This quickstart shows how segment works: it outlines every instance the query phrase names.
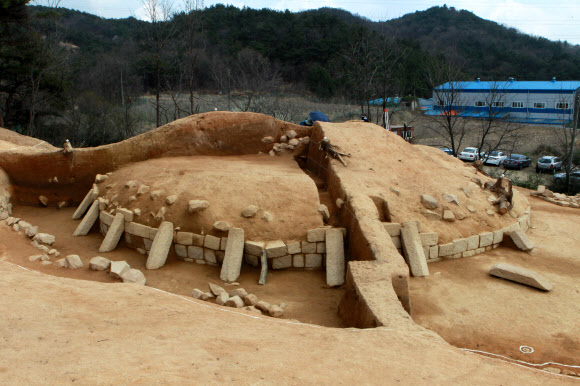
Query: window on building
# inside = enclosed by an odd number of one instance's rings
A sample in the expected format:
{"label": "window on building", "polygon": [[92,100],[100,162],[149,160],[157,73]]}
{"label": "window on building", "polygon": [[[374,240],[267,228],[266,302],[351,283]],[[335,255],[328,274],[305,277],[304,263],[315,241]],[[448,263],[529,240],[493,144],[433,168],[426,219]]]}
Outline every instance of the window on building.
{"label": "window on building", "polygon": [[512,102],[512,108],[523,108],[524,106],[524,102]]}
{"label": "window on building", "polygon": [[504,107],[504,102],[502,101],[495,101],[497,102],[493,102],[493,107]]}
{"label": "window on building", "polygon": [[556,109],[569,109],[569,103],[559,102],[557,103],[556,104]]}
{"label": "window on building", "polygon": [[483,101],[476,101],[475,104],[476,107],[485,107],[485,102]]}
{"label": "window on building", "polygon": [[544,102],[535,102],[534,104],[534,108],[542,109],[545,108],[546,103]]}

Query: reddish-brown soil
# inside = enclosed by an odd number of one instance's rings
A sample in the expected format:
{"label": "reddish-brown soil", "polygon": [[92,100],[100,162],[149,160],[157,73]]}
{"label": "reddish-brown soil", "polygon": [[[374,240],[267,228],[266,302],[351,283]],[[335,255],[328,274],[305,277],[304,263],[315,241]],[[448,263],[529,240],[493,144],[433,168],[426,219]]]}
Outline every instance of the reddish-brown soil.
{"label": "reddish-brown soil", "polygon": [[[522,252],[509,245],[472,257],[429,264],[430,276],[423,278],[412,278],[410,283],[414,320],[421,325],[437,332],[447,341],[456,346],[490,352],[532,363],[556,362],[576,366],[580,366],[580,291],[577,284],[580,279],[580,217],[575,209],[565,208],[531,197],[532,210],[532,229],[527,233],[536,246],[531,253]],[[550,292],[546,292],[490,276],[488,272],[492,265],[503,262],[534,270],[548,279],[555,288]],[[532,347],[535,351],[530,354],[523,354],[519,348],[524,345]]]}

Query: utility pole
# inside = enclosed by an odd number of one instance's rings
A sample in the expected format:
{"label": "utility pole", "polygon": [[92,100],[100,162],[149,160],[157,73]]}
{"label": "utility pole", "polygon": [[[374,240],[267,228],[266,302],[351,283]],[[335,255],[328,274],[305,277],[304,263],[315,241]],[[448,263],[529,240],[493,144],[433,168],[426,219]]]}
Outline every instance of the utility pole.
{"label": "utility pole", "polygon": [[568,161],[568,166],[566,176],[566,185],[568,189],[570,185],[570,175],[572,171],[575,145],[576,133],[579,118],[580,110],[580,95],[577,95],[574,104],[572,128],[571,138],[570,153]]}

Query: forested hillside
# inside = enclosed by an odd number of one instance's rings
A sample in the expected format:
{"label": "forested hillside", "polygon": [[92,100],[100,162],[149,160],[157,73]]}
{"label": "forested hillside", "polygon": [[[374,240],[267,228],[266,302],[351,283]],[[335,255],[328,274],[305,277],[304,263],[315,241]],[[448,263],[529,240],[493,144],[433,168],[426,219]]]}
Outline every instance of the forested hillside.
{"label": "forested hillside", "polygon": [[[268,112],[264,107],[263,95],[299,94],[330,101],[336,98],[359,105],[362,113],[370,100],[398,95],[430,96],[433,85],[451,76],[462,79],[515,77],[519,79],[580,79],[580,47],[529,36],[482,19],[468,12],[445,7],[436,7],[384,23],[377,23],[342,10],[327,8],[299,13],[259,10],[218,5],[203,9],[190,8],[183,12],[157,12],[150,23],[134,19],[111,20],[71,10],[27,6],[28,0],[0,0],[0,125],[56,143],[67,137],[76,144],[95,145],[118,140],[136,134],[144,124],[141,106],[145,103],[155,108],[155,126],[199,111],[199,93],[222,93],[228,96],[228,109]],[[441,69],[451,69],[453,73],[441,74]],[[154,96],[145,102],[144,95]]]}

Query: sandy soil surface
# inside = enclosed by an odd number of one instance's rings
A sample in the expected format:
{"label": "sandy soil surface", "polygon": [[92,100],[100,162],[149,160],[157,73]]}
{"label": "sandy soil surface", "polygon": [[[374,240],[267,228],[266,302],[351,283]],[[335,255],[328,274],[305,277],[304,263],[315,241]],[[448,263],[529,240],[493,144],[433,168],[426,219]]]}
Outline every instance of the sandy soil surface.
{"label": "sandy soil surface", "polygon": [[[140,269],[145,275],[149,286],[180,295],[189,296],[195,287],[207,292],[209,281],[221,285],[219,268],[187,262],[170,258],[162,269],[150,270],[145,269],[146,257],[131,249],[121,246],[114,251],[102,254],[97,252],[103,238],[95,228],[89,235],[80,237],[71,236],[79,222],[71,219],[74,208],[58,209],[21,206],[14,208],[13,215],[39,227],[39,231],[54,234],[57,240],[53,246],[65,257],[70,254],[78,254],[84,262],[84,269],[74,270],[44,266],[37,262],[28,261],[29,256],[42,253],[30,245],[30,240],[20,231],[18,235],[2,222],[0,226],[0,249],[4,260],[46,273],[50,275],[109,283],[119,282],[104,272],[96,272],[88,269],[89,260],[94,256],[101,255],[115,261],[126,260],[132,268]],[[343,293],[343,289],[332,289],[327,287],[325,273],[320,271],[269,270],[267,285],[263,286],[257,284],[260,274],[260,270],[244,265],[238,283],[250,293],[256,294],[260,300],[264,300],[272,304],[286,303],[284,318],[299,320],[303,322],[333,327],[343,327],[343,323],[337,315],[337,307]],[[239,287],[227,286],[229,290]]]}
{"label": "sandy soil surface", "polygon": [[[437,332],[448,342],[456,346],[490,352],[533,363],[556,362],[580,367],[580,291],[577,286],[580,276],[580,257],[578,253],[580,242],[580,217],[575,209],[563,208],[535,198],[529,197],[532,208],[532,229],[527,233],[536,246],[530,254],[508,246],[503,247],[469,258],[451,260],[430,264],[430,276],[423,278],[412,278],[410,282],[414,321]],[[545,292],[508,281],[495,278],[487,274],[490,268],[501,261],[533,270],[547,278],[555,288],[550,292]],[[533,347],[534,353],[524,355],[519,348],[523,345]]]}

